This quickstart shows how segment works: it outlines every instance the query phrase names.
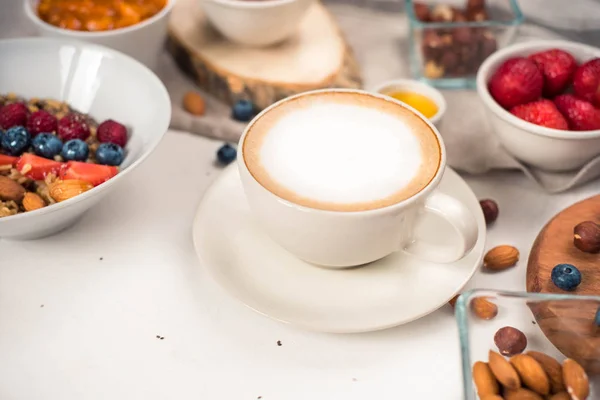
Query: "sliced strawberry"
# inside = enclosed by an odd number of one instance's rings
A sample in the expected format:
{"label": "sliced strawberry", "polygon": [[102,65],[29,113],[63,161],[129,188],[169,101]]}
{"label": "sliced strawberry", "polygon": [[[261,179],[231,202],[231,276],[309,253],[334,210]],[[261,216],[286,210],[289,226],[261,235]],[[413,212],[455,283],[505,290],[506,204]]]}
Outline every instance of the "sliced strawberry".
{"label": "sliced strawberry", "polygon": [[85,181],[95,186],[97,186],[105,182],[118,174],[118,168],[113,166],[108,166],[104,165],[73,161],[69,161],[61,171],[59,177],[65,180],[76,179]]}
{"label": "sliced strawberry", "polygon": [[590,130],[600,130],[600,110],[596,109],[590,102],[578,98],[570,94],[565,94],[556,97],[554,101],[557,107],[565,117],[569,123],[569,127],[573,130],[583,131]]}
{"label": "sliced strawberry", "polygon": [[550,128],[564,130],[568,130],[568,124],[566,119],[560,112],[552,101],[545,99],[543,99],[538,101],[516,106],[509,111],[516,116],[522,119],[532,123]]}
{"label": "sliced strawberry", "polygon": [[9,155],[0,154],[0,166],[9,165],[14,165],[18,159],[18,157],[9,156]]}
{"label": "sliced strawberry", "polygon": [[544,85],[543,94],[548,97],[553,97],[563,92],[571,82],[574,74],[578,66],[574,57],[567,52],[559,49],[551,49],[530,55],[528,58],[537,64],[544,77]]}
{"label": "sliced strawberry", "polygon": [[25,153],[16,161],[16,168],[24,175],[34,180],[43,180],[50,173],[58,174],[61,168],[65,164],[29,153]]}

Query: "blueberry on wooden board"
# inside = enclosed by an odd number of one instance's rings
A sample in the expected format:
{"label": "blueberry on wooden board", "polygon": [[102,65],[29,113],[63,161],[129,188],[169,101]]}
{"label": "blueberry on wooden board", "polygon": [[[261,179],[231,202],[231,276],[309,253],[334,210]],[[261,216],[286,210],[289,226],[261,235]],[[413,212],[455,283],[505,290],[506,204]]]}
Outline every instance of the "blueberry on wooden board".
{"label": "blueberry on wooden board", "polygon": [[566,291],[571,291],[575,289],[581,282],[582,276],[580,272],[574,265],[570,264],[557,264],[553,269],[551,274],[551,278],[554,284],[559,288]]}

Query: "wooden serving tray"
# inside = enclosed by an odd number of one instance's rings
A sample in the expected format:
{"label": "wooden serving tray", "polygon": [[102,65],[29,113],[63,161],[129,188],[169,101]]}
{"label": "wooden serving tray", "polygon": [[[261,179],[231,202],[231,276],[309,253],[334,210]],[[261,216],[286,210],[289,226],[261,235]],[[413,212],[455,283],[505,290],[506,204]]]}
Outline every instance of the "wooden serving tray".
{"label": "wooden serving tray", "polygon": [[[580,251],[573,244],[573,229],[578,223],[589,220],[600,223],[600,196],[596,196],[575,204],[559,213],[542,229],[534,243],[528,261],[526,287],[529,292],[589,295],[600,295],[600,254],[591,254]],[[540,327],[549,340],[566,356],[574,359],[581,363],[589,373],[600,374],[600,330],[594,326],[594,318],[599,304],[591,301],[561,302],[550,301],[530,306]],[[582,282],[573,292],[566,292],[555,286],[551,279],[551,272],[555,264],[566,263],[575,265],[582,274]]]}
{"label": "wooden serving tray", "polygon": [[247,47],[230,42],[211,27],[201,9],[200,0],[178,0],[174,7],[170,18],[168,48],[181,69],[205,90],[224,102],[232,104],[239,98],[251,99],[259,110],[281,99],[300,92],[328,87],[359,88],[363,85],[358,66],[350,49],[333,18],[322,4],[317,1],[309,8],[294,37],[279,44],[263,48]]}

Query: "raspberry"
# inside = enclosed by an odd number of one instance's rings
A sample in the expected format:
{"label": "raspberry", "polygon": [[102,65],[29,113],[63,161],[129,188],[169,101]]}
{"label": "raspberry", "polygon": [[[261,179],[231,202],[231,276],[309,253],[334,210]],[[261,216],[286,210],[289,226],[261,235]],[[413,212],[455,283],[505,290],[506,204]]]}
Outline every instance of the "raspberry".
{"label": "raspberry", "polygon": [[105,143],[113,143],[118,145],[124,148],[127,142],[127,130],[125,126],[113,120],[110,119],[103,122],[98,126],[97,133],[97,137],[100,142]]}
{"label": "raspberry", "polygon": [[67,141],[73,139],[80,139],[85,141],[90,135],[90,130],[88,125],[83,117],[79,115],[75,114],[69,114],[59,120],[58,125],[58,135],[63,141]]}
{"label": "raspberry", "polygon": [[57,119],[53,115],[46,111],[42,110],[35,112],[31,114],[27,122],[27,128],[33,138],[40,133],[55,133],[57,130]]}
{"label": "raspberry", "polygon": [[15,126],[21,126],[25,127],[29,111],[25,104],[21,103],[13,103],[3,106],[0,110],[0,128],[4,129],[8,129]]}

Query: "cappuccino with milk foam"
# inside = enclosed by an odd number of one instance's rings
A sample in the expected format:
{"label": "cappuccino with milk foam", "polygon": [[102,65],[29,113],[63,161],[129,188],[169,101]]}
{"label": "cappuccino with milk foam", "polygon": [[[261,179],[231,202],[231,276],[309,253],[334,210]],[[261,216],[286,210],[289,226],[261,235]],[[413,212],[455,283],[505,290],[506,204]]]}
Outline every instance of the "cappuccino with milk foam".
{"label": "cappuccino with milk foam", "polygon": [[292,203],[311,208],[332,211],[364,211],[386,207],[410,198],[428,186],[439,170],[441,161],[441,146],[431,127],[411,110],[384,98],[363,93],[343,92],[326,92],[296,97],[282,102],[252,122],[243,144],[243,160],[254,179],[270,192]]}

